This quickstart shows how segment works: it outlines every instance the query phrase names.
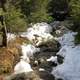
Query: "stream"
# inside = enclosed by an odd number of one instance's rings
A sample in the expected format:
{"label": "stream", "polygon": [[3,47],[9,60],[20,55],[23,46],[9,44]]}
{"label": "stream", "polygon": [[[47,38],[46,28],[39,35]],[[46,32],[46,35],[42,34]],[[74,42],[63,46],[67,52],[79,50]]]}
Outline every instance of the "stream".
{"label": "stream", "polygon": [[[75,45],[74,42],[75,34],[76,36],[77,32],[73,32],[65,27],[65,26],[60,23],[62,22],[56,21],[50,25],[46,23],[39,23],[32,25],[32,27],[27,30],[28,31],[20,34],[21,37],[25,37],[29,39],[32,43],[33,44],[28,44],[28,45],[24,43],[21,46],[22,50],[22,54],[20,58],[20,61],[15,65],[14,69],[14,73],[11,75],[5,78],[5,80],[80,80],[80,53],[80,47],[79,45]],[[14,38],[13,35],[12,38]]]}

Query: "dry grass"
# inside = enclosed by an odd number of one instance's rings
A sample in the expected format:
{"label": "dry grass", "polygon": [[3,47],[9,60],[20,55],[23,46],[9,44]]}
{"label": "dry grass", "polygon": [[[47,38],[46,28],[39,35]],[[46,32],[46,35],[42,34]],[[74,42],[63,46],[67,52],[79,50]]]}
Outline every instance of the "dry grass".
{"label": "dry grass", "polygon": [[8,46],[6,47],[1,47],[0,50],[0,74],[6,74],[4,73],[8,74],[6,73],[12,73],[15,65],[19,60],[19,58],[22,52],[21,51],[21,47],[20,47],[23,43],[23,42],[27,44],[28,42],[29,44],[29,40],[25,38],[17,37],[15,38],[17,39],[9,41]]}

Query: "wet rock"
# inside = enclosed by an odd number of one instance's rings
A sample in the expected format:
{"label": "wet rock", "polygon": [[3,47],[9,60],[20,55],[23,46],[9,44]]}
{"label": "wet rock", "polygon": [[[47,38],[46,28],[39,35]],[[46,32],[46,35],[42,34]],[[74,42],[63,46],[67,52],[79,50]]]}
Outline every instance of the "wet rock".
{"label": "wet rock", "polygon": [[53,30],[54,31],[60,28],[61,22],[59,21],[55,21],[49,24],[52,26]]}
{"label": "wet rock", "polygon": [[38,73],[41,79],[46,80],[55,80],[54,76],[49,73],[45,71],[41,71]]}
{"label": "wet rock", "polygon": [[41,51],[44,52],[57,52],[59,50],[60,46],[59,42],[55,40],[54,40],[52,41],[51,41],[44,43],[40,46]]}
{"label": "wet rock", "polygon": [[57,56],[57,60],[59,64],[62,64],[64,59],[62,56],[58,55]]}
{"label": "wet rock", "polygon": [[5,79],[6,80],[54,80],[54,76],[53,76],[49,73],[45,71],[36,71],[34,72],[25,73],[17,74],[13,75]]}
{"label": "wet rock", "polygon": [[64,80],[60,78],[58,79],[56,80]]}
{"label": "wet rock", "polygon": [[[34,70],[38,69],[37,70],[40,68],[42,68],[49,72],[51,72],[53,66],[56,66],[56,64],[54,64],[51,62],[47,62],[47,59],[52,55],[54,55],[54,53],[48,53],[50,52],[46,53],[41,53],[35,56],[35,60],[32,62],[31,63],[32,66]],[[35,64],[35,61],[37,61],[37,64]]]}
{"label": "wet rock", "polygon": [[17,74],[13,74],[5,78],[5,80],[40,80],[39,76],[35,73],[33,72],[28,72],[30,73],[25,73]]}

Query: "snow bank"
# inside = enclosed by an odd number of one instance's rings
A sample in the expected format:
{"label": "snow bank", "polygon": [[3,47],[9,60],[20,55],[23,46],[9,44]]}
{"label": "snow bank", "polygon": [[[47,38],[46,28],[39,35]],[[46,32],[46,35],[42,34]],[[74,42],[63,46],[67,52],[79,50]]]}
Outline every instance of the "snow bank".
{"label": "snow bank", "polygon": [[40,44],[45,41],[47,41],[53,39],[53,37],[50,33],[52,32],[52,28],[49,24],[42,22],[44,23],[38,23],[33,25],[32,28],[29,28],[26,33],[21,34],[22,37],[27,37],[27,38],[38,46],[39,44],[40,42]]}
{"label": "snow bank", "polygon": [[64,80],[80,80],[80,45],[76,46],[74,44],[74,35],[78,34],[70,31],[69,32],[65,34],[61,37],[59,38],[59,42],[60,42],[62,46],[61,50],[56,54],[63,56],[64,57],[64,61],[63,64],[56,66],[58,67],[53,68],[52,74],[57,78],[62,78]]}
{"label": "snow bank", "polygon": [[18,62],[14,68],[14,73],[17,74],[25,72],[29,72],[33,71],[29,63],[28,63],[22,59],[21,58],[20,62]]}

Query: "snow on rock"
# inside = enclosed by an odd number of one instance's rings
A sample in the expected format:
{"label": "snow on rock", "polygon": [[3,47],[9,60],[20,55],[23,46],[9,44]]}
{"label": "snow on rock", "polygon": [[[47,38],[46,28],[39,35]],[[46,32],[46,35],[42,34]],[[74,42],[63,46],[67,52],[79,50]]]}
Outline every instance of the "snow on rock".
{"label": "snow on rock", "polygon": [[7,33],[7,39],[8,43],[10,40],[14,40],[16,37],[16,35],[11,33]]}
{"label": "snow on rock", "polygon": [[42,22],[43,23],[38,23],[33,25],[32,28],[29,28],[26,33],[21,34],[22,37],[27,37],[31,42],[36,43],[34,44],[38,46],[39,44],[40,42],[40,44],[45,41],[47,41],[53,39],[53,37],[50,33],[52,32],[52,28],[49,24]]}
{"label": "snow on rock", "polygon": [[78,33],[76,33],[69,31],[69,32],[65,34],[61,37],[59,39],[60,44],[61,42],[62,47],[58,53],[56,54],[59,55],[60,55],[64,57],[64,61],[63,64],[59,65],[58,66],[53,68],[52,73],[56,78],[62,78],[64,80],[80,80],[80,45],[75,46],[74,43],[74,36]]}
{"label": "snow on rock", "polygon": [[28,63],[22,59],[21,58],[20,62],[18,62],[14,68],[14,74],[17,74],[25,72],[29,72],[33,71],[29,63]]}
{"label": "snow on rock", "polygon": [[46,60],[49,61],[53,62],[58,63],[57,60],[57,56],[52,56],[48,59]]}
{"label": "snow on rock", "polygon": [[21,46],[22,50],[22,56],[27,57],[25,58],[29,57],[29,58],[33,56],[33,54],[40,51],[40,48],[36,48],[36,47],[30,44],[26,45],[23,45]]}

